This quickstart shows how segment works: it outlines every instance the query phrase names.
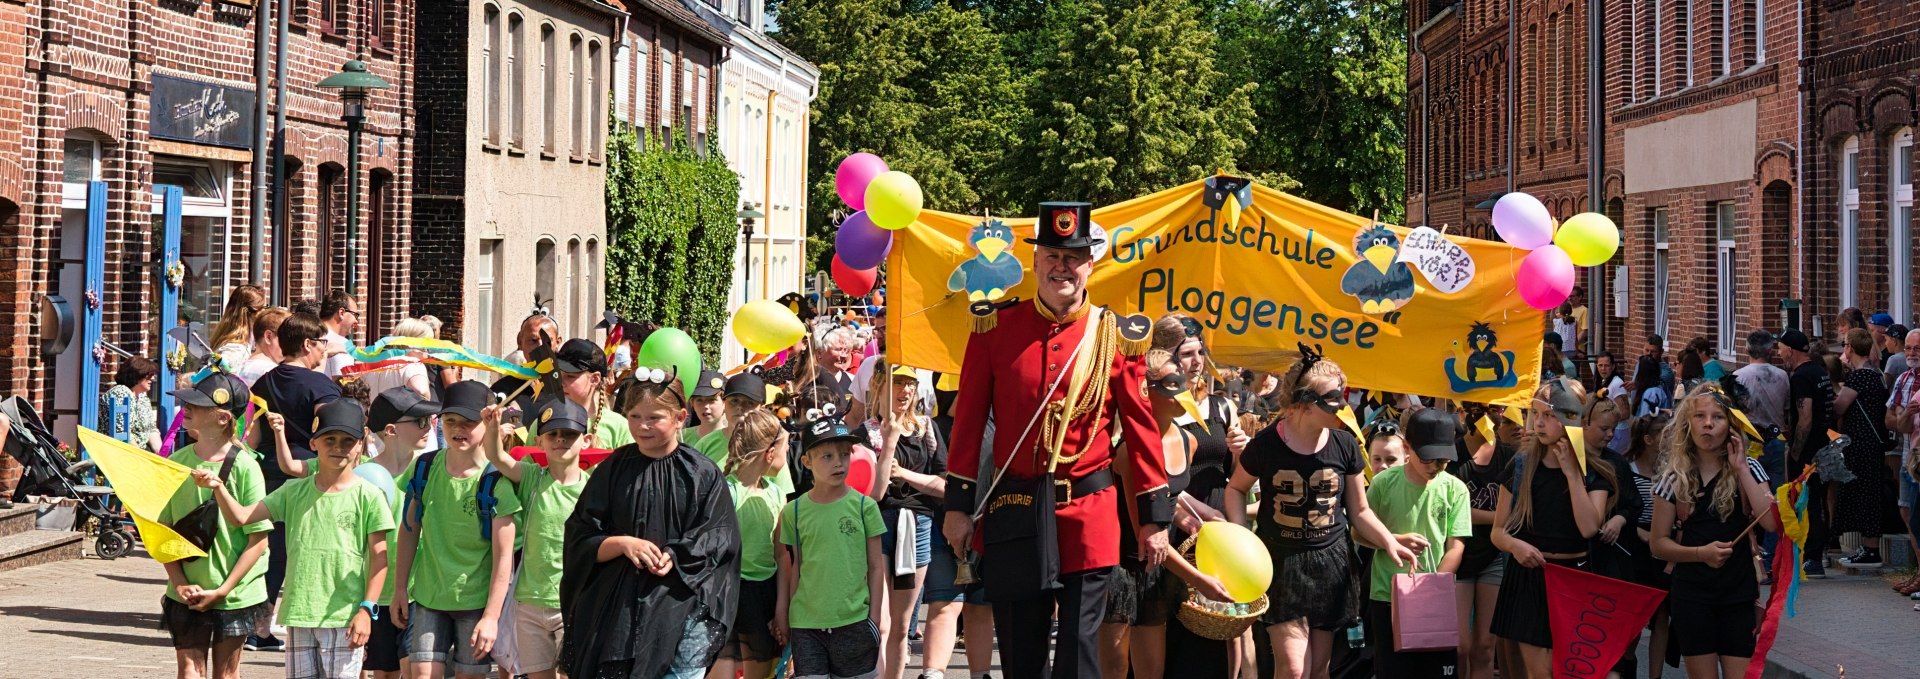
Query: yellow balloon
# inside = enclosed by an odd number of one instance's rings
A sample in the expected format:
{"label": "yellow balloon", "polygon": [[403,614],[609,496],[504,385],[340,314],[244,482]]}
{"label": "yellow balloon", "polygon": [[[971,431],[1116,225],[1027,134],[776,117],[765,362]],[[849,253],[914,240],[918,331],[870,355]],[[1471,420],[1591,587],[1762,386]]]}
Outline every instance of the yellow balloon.
{"label": "yellow balloon", "polygon": [[867,186],[865,194],[866,215],[875,225],[887,230],[896,230],[907,227],[916,221],[923,207],[924,200],[921,188],[911,176],[899,171],[888,171],[874,178]]}
{"label": "yellow balloon", "polygon": [[1603,214],[1588,212],[1575,215],[1563,223],[1555,234],[1553,243],[1566,252],[1573,263],[1578,266],[1597,266],[1605,263],[1614,256],[1620,244],[1620,233],[1614,222]]}
{"label": "yellow balloon", "polygon": [[771,354],[790,348],[806,334],[804,325],[794,312],[785,306],[769,300],[756,300],[742,305],[735,313],[732,323],[733,335],[750,351],[761,354]]}
{"label": "yellow balloon", "polygon": [[1237,603],[1251,603],[1267,592],[1273,576],[1273,562],[1263,542],[1251,531],[1241,525],[1220,521],[1210,521],[1201,526],[1195,548],[1196,566],[1201,572],[1218,579]]}

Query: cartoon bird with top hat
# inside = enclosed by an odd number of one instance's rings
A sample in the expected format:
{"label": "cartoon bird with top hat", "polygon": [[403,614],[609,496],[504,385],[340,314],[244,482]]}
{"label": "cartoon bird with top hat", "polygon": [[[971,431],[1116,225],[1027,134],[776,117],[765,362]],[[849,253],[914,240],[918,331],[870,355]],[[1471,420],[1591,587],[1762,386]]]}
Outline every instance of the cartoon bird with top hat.
{"label": "cartoon bird with top hat", "polygon": [[968,244],[977,254],[959,265],[950,276],[947,286],[950,292],[965,291],[970,301],[993,301],[1001,298],[1024,279],[1024,269],[1020,261],[1009,252],[1013,238],[1013,230],[1005,222],[989,217],[974,226],[968,237]]}
{"label": "cartoon bird with top hat", "polygon": [[1342,279],[1341,290],[1361,301],[1361,312],[1368,314],[1387,314],[1403,306],[1415,296],[1416,284],[1411,269],[1406,263],[1395,261],[1400,244],[1399,237],[1384,225],[1377,224],[1359,231],[1354,244],[1354,250],[1361,258],[1347,270]]}

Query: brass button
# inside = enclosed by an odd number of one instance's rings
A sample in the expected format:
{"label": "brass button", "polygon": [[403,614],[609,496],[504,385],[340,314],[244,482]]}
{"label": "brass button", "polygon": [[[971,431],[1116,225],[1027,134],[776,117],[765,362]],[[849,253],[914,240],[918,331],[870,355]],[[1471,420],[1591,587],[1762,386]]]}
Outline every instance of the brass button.
{"label": "brass button", "polygon": [[1049,371],[1054,371],[1058,370],[1058,364],[1051,364],[1047,367]]}
{"label": "brass button", "polygon": [[1052,345],[1052,351],[1061,351],[1061,345],[1057,343]]}

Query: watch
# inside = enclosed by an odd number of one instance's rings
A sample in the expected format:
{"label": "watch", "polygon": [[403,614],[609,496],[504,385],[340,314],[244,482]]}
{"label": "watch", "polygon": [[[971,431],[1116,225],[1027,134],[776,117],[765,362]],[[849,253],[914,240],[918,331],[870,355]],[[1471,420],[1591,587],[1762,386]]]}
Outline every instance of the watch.
{"label": "watch", "polygon": [[363,600],[358,606],[367,611],[371,620],[377,621],[380,616],[375,603],[371,601],[367,601]]}

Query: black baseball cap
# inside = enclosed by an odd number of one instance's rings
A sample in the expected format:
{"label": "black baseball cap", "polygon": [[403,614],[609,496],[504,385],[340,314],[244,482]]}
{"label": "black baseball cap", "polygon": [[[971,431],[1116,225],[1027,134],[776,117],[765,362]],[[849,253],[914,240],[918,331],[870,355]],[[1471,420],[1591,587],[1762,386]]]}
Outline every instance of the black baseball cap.
{"label": "black baseball cap", "polygon": [[237,416],[243,413],[250,398],[250,391],[245,382],[236,376],[225,372],[214,372],[189,388],[172,391],[170,395],[189,405],[222,409]]}
{"label": "black baseball cap", "polygon": [[713,370],[703,370],[699,376],[698,382],[693,385],[691,397],[707,397],[719,395],[725,390],[727,379],[724,374]]}
{"label": "black baseball cap", "polygon": [[570,431],[583,433],[587,430],[590,418],[585,409],[566,398],[556,398],[550,400],[541,407],[537,420],[537,434],[543,434],[552,431]]}
{"label": "black baseball cap", "polygon": [[1789,329],[1780,334],[1779,343],[1789,348],[1803,353],[1808,351],[1810,347],[1810,342],[1807,336],[1798,329]]}
{"label": "black baseball cap", "polygon": [[606,354],[601,348],[590,340],[575,338],[566,341],[554,356],[555,366],[560,372],[569,373],[596,372],[604,375],[607,371]]}
{"label": "black baseball cap", "polygon": [[832,442],[845,441],[857,444],[862,439],[852,434],[842,418],[833,414],[817,414],[805,423],[802,432],[802,453],[816,446]]}
{"label": "black baseball cap", "polygon": [[384,391],[375,397],[367,419],[369,428],[379,431],[389,425],[405,419],[426,417],[438,414],[443,410],[441,404],[422,397],[410,387],[398,386]]}
{"label": "black baseball cap", "polygon": [[445,388],[445,400],[440,407],[440,413],[457,415],[471,421],[480,421],[482,410],[494,404],[494,394],[485,384],[470,380],[463,380]]}
{"label": "black baseball cap", "polygon": [[356,440],[363,439],[367,421],[367,413],[357,400],[341,398],[330,402],[317,409],[312,429],[314,438],[333,432],[340,432]]}
{"label": "black baseball cap", "polygon": [[1453,461],[1458,459],[1456,442],[1459,435],[1455,416],[1435,408],[1424,408],[1412,414],[1408,422],[1405,437],[1419,458],[1427,461],[1440,460]]}
{"label": "black baseball cap", "polygon": [[742,396],[750,399],[757,404],[765,404],[767,391],[765,382],[759,375],[749,371],[745,371],[728,378],[725,385],[725,395],[730,396]]}

